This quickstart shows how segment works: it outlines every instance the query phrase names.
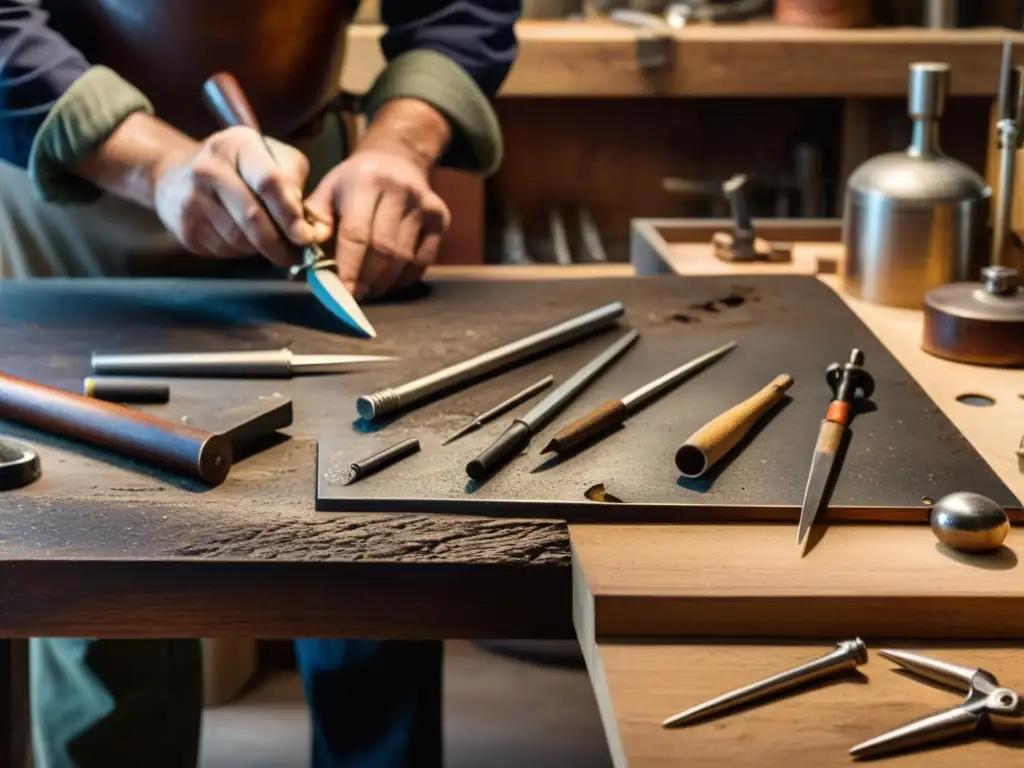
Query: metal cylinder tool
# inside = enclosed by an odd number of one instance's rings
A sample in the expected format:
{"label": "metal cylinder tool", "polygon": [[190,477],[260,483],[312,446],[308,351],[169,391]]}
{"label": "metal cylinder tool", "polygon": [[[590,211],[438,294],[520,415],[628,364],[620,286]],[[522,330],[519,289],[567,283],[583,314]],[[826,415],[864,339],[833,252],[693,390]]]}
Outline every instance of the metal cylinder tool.
{"label": "metal cylinder tool", "polygon": [[384,389],[357,399],[357,414],[364,419],[371,420],[394,413],[442,392],[464,387],[488,373],[516,364],[533,356],[584,337],[604,328],[614,325],[626,310],[621,302],[613,302],[544,330],[397,387]]}

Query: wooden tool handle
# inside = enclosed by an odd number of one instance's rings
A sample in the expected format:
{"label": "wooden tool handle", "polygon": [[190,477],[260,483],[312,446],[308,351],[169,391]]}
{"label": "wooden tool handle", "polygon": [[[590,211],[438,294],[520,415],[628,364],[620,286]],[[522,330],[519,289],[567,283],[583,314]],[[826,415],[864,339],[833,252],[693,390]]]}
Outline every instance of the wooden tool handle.
{"label": "wooden tool handle", "polygon": [[628,413],[624,404],[619,400],[608,400],[569,424],[556,434],[541,453],[553,452],[561,453],[569,450],[592,437],[623,422]]}
{"label": "wooden tool handle", "polygon": [[766,412],[777,404],[792,385],[793,379],[787,374],[781,374],[759,392],[710,421],[694,433],[678,450],[675,458],[676,466],[684,476],[693,478],[700,477],[740,441]]}
{"label": "wooden tool handle", "polygon": [[0,373],[0,417],[20,422],[65,437],[72,438],[177,472],[200,479],[213,486],[222,483],[226,478],[233,461],[231,444],[227,437],[183,424],[176,423],[118,405]]}
{"label": "wooden tool handle", "polygon": [[207,106],[224,127],[245,126],[262,134],[258,120],[252,107],[236,78],[231,74],[223,72],[214,75],[205,82],[203,88],[203,97]]}

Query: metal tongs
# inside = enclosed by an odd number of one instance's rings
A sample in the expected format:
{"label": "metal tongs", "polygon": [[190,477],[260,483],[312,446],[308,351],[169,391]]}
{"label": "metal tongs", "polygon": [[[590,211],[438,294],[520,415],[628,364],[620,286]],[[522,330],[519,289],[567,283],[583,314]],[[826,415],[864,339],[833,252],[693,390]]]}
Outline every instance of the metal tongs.
{"label": "metal tongs", "polygon": [[956,707],[924,717],[867,741],[850,750],[850,754],[857,758],[873,758],[971,733],[984,726],[997,732],[1024,727],[1024,701],[1016,691],[1001,686],[993,674],[985,670],[965,667],[911,653],[882,649],[879,654],[897,664],[909,673],[965,693],[966,699]]}

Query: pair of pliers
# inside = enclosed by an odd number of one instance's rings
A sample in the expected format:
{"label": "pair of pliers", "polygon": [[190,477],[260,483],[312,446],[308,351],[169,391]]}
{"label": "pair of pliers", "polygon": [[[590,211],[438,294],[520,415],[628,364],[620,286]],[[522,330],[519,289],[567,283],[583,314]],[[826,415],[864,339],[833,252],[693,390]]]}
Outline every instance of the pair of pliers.
{"label": "pair of pliers", "polygon": [[1001,686],[993,674],[985,670],[965,667],[911,653],[882,649],[880,655],[894,662],[910,673],[965,693],[967,697],[960,705],[917,720],[862,743],[850,750],[850,754],[857,758],[874,758],[968,734],[984,726],[997,732],[1024,728],[1024,699],[1014,690]]}

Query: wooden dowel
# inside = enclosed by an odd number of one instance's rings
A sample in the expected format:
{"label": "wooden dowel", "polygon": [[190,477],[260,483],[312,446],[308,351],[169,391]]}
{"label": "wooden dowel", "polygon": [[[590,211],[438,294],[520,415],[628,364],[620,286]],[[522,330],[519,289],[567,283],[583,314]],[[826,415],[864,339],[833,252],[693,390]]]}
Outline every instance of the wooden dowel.
{"label": "wooden dowel", "polygon": [[759,392],[710,421],[694,433],[678,450],[675,457],[676,466],[685,477],[695,478],[702,476],[743,438],[764,414],[777,404],[793,383],[792,377],[787,374],[781,374]]}
{"label": "wooden dowel", "polygon": [[218,485],[226,479],[233,462],[231,443],[225,436],[163,419],[116,404],[65,391],[9,375],[0,373],[0,418],[21,422],[36,428],[114,451],[132,458],[200,479],[211,485]]}

